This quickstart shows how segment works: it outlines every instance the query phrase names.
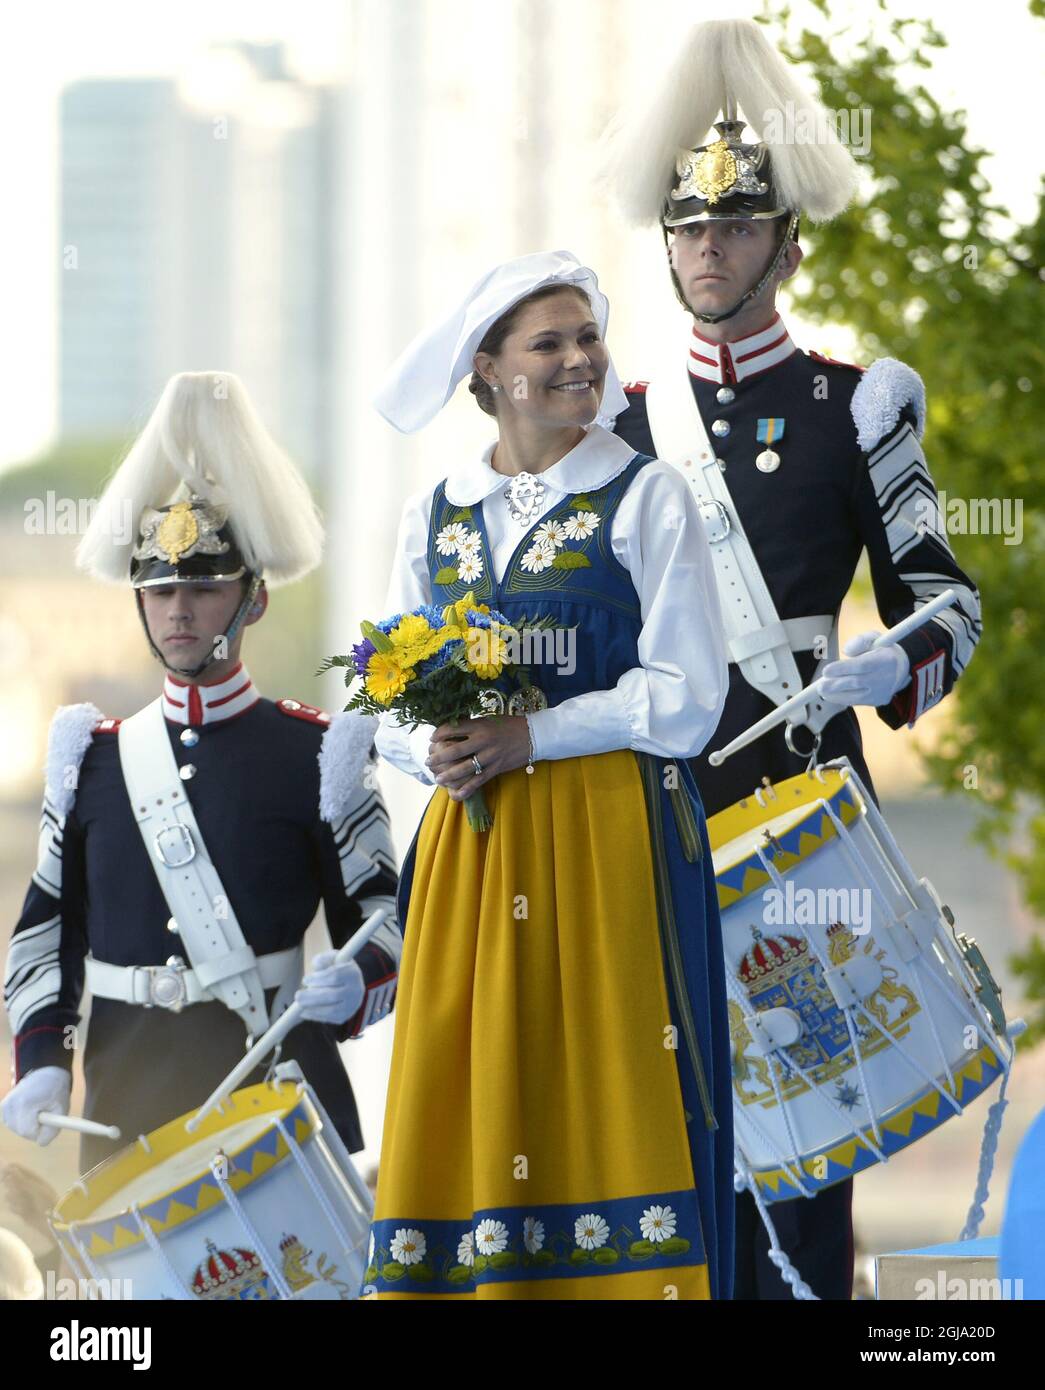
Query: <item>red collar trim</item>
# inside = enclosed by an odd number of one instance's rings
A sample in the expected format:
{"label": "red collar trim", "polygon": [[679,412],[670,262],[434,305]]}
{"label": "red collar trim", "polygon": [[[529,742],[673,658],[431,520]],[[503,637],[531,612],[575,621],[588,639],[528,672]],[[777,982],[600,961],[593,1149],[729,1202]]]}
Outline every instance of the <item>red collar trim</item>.
{"label": "red collar trim", "polygon": [[165,676],[162,698],[165,717],[172,722],[184,725],[202,726],[225,721],[246,712],[260,699],[260,695],[241,661],[222,681],[207,685],[192,685],[175,677],[169,673]]}
{"label": "red collar trim", "polygon": [[689,355],[689,369],[692,375],[719,385],[734,384],[768,370],[790,357],[797,349],[778,312],[766,328],[745,338],[722,344],[713,342],[700,333],[695,324]]}

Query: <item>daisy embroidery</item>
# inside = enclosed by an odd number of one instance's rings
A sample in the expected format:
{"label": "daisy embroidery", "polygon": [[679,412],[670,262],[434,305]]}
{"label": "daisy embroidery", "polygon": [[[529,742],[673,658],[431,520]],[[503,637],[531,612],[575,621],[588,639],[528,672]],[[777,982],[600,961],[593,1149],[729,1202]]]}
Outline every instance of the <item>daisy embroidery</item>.
{"label": "daisy embroidery", "polygon": [[644,1238],[651,1243],[659,1243],[675,1235],[677,1219],[672,1207],[655,1205],[643,1211],[640,1221],[640,1227]]}
{"label": "daisy embroidery", "polygon": [[535,540],[534,544],[525,552],[520,561],[522,568],[536,574],[552,566],[555,556],[555,546],[547,542],[539,542]]}
{"label": "daisy embroidery", "polygon": [[481,536],[479,531],[475,530],[471,530],[466,532],[458,541],[458,553],[462,556],[469,552],[478,552],[481,546]]}
{"label": "daisy embroidery", "polygon": [[411,1228],[401,1228],[396,1230],[395,1234],[390,1244],[391,1253],[394,1260],[405,1265],[420,1263],[426,1252],[426,1241],[422,1232]]}
{"label": "daisy embroidery", "polygon": [[564,546],[567,536],[564,524],[556,520],[549,520],[538,527],[534,534],[534,542],[546,545],[550,544],[557,548]]}
{"label": "daisy embroidery", "polygon": [[600,523],[600,519],[597,513],[589,511],[587,512],[578,512],[567,519],[563,526],[564,534],[568,539],[577,540],[585,540],[591,537],[595,529]]}
{"label": "daisy embroidery", "polygon": [[523,1223],[523,1237],[525,1248],[529,1254],[535,1254],[543,1247],[545,1234],[544,1224],[538,1219],[531,1217],[526,1217]]}
{"label": "daisy embroidery", "polygon": [[470,584],[478,580],[483,575],[483,562],[478,552],[467,550],[462,550],[459,555],[458,574],[460,580]]}
{"label": "daisy embroidery", "polygon": [[436,536],[436,547],[439,554],[444,555],[452,555],[458,553],[461,542],[469,533],[469,529],[465,524],[460,522],[451,524],[443,528]]}
{"label": "daisy embroidery", "polygon": [[597,1214],[591,1213],[580,1216],[575,1223],[575,1238],[578,1245],[581,1249],[590,1250],[598,1249],[605,1245],[609,1237],[610,1229],[605,1220]]}
{"label": "daisy embroidery", "polygon": [[485,1219],[476,1227],[475,1240],[477,1253],[488,1256],[502,1252],[506,1248],[508,1240],[508,1229],[503,1223],[494,1219]]}
{"label": "daisy embroidery", "polygon": [[475,1243],[473,1233],[469,1230],[462,1235],[457,1248],[457,1258],[460,1264],[471,1267],[474,1263]]}

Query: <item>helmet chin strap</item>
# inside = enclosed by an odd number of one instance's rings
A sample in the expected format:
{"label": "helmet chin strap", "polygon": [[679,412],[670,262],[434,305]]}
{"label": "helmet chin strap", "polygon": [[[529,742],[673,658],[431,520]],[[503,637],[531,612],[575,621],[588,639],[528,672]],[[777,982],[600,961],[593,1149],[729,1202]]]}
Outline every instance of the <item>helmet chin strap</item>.
{"label": "helmet chin strap", "polygon": [[139,616],[151,652],[164,667],[179,676],[194,680],[217,659],[216,648],[223,641],[231,643],[239,631],[264,579],[261,574],[252,574],[250,583],[228,627],[217,639],[205,659],[193,668],[182,668],[170,666],[152,639],[145,617],[142,589],[136,590],[136,604]]}
{"label": "helmet chin strap", "polygon": [[[787,229],[767,268],[759,280],[728,310],[715,314],[698,312],[691,307],[683,294],[674,267],[671,271],[677,296],[695,320],[702,323],[714,324],[728,320],[735,316],[743,306],[755,298],[765,289],[781,262],[789,243],[796,238],[798,228],[799,216],[798,212],[791,212],[789,218]],[[661,224],[666,246],[668,243],[668,229]]]}

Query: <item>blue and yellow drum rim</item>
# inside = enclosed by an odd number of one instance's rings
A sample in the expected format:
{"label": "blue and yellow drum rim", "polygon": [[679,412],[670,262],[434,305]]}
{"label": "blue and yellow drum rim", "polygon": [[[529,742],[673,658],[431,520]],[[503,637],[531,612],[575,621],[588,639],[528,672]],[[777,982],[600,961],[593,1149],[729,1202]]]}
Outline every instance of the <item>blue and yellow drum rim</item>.
{"label": "blue and yellow drum rim", "polygon": [[[804,773],[774,785],[765,795],[764,805],[753,795],[709,818],[708,829],[712,852],[798,808],[806,807],[808,812],[787,830],[774,836],[776,844],[763,850],[779,873],[784,874],[837,836],[834,824],[820,803],[826,802],[845,826],[863,814],[863,802],[849,778],[847,768],[820,768],[820,775]],[[729,864],[715,867],[719,907],[723,910],[764,887],[771,881],[757,854],[753,851]]]}
{"label": "blue and yellow drum rim", "polygon": [[[879,1121],[882,1138],[881,1151],[887,1159],[924,1136],[954,1116],[955,1112],[934,1087],[928,1087],[912,1100],[901,1104]],[[854,1135],[831,1147],[803,1157],[800,1164],[803,1184],[807,1190],[815,1192],[838,1183],[875,1164],[879,1159],[861,1138]],[[955,1074],[955,1099],[963,1110],[1003,1074],[1004,1065],[996,1051],[985,1043]],[[784,1168],[754,1169],[753,1174],[764,1200],[771,1203],[801,1196],[792,1172]]]}
{"label": "blue and yellow drum rim", "polygon": [[[281,1119],[299,1146],[321,1127],[318,1114],[297,1083],[285,1082],[274,1084],[263,1083],[236,1091],[221,1112],[212,1111],[190,1136],[184,1128],[191,1111],[147,1135],[150,1152],[138,1141],[93,1169],[57,1205],[51,1217],[51,1227],[60,1239],[73,1227],[91,1256],[102,1256],[127,1249],[145,1240],[134,1215],[127,1210],[102,1220],[92,1220],[91,1214],[124,1187],[202,1139],[215,1138],[220,1148],[220,1135],[233,1125],[259,1115],[270,1115],[272,1123],[264,1132],[235,1151],[225,1151],[229,1159],[228,1184],[237,1194],[270,1171],[288,1155],[288,1146],[275,1121]],[[160,1196],[140,1204],[139,1211],[155,1233],[165,1233],[225,1202],[213,1174],[208,1169]]]}

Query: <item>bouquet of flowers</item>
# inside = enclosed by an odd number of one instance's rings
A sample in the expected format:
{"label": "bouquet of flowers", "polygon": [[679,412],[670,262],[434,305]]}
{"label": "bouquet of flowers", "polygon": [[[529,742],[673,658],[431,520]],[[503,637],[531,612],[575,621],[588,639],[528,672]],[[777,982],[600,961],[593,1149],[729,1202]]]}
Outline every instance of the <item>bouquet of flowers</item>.
{"label": "bouquet of flowers", "polygon": [[[363,641],[353,647],[351,654],[330,657],[321,668],[346,667],[345,683],[349,686],[357,679],[362,683],[345,708],[378,715],[391,711],[398,714],[400,723],[415,728],[420,724],[444,725],[478,715],[503,712],[505,699],[494,683],[511,676],[522,689],[530,685],[525,667],[509,659],[509,647],[517,642],[519,633],[502,614],[476,601],[471,591],[464,598],[444,608],[424,604],[407,614],[397,614],[378,623],[362,622]],[[464,800],[470,826],[476,831],[490,829],[492,818],[481,789]]]}

